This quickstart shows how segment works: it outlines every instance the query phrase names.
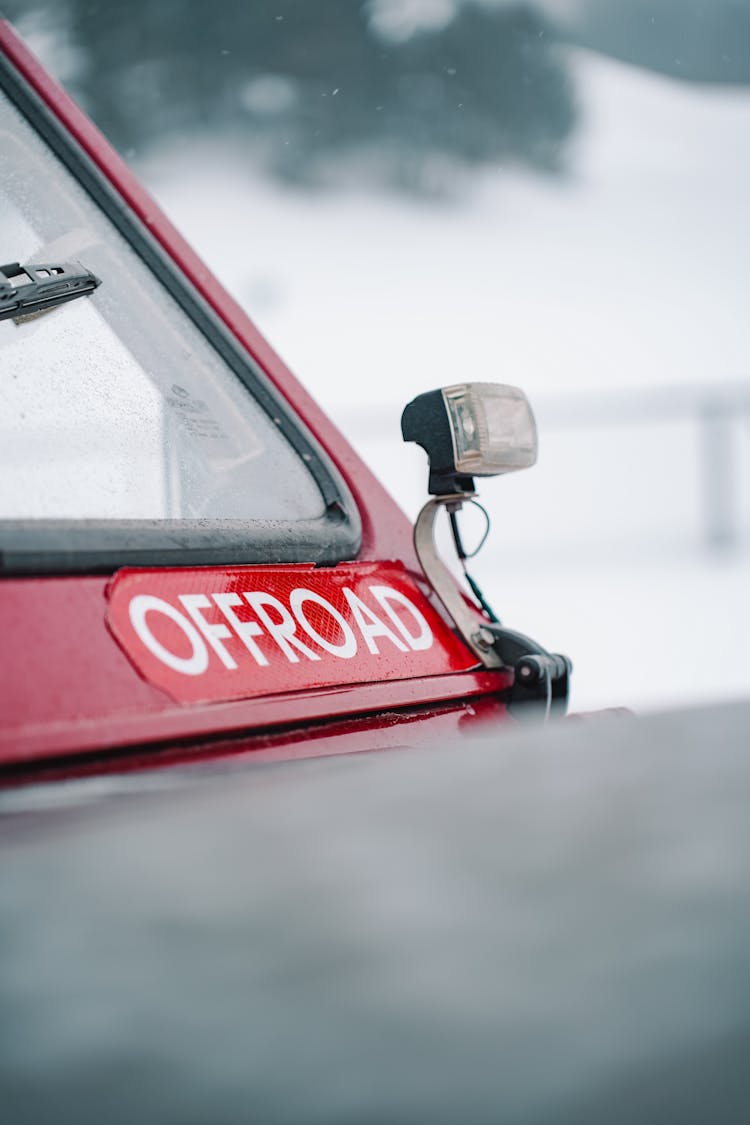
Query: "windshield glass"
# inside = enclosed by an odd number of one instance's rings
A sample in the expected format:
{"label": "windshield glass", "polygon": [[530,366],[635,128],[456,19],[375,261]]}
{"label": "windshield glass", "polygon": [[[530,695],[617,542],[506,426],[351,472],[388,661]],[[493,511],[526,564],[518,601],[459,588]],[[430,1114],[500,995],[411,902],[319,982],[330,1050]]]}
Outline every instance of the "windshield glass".
{"label": "windshield glass", "polygon": [[322,516],[325,506],[320,490],[304,461],[279,430],[280,420],[269,417],[107,218],[6,97],[0,93],[0,263],[78,264],[102,280],[93,294],[38,314],[0,321],[0,519],[120,519],[307,520]]}

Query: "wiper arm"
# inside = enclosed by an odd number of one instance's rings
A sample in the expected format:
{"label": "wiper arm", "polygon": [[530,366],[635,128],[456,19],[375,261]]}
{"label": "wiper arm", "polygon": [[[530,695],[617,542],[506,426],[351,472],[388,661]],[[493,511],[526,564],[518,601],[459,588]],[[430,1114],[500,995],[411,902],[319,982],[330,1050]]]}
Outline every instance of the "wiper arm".
{"label": "wiper arm", "polygon": [[93,292],[101,283],[100,279],[80,265],[75,263],[51,264],[32,264],[21,266],[18,262],[0,266],[0,320],[13,319],[49,309]]}

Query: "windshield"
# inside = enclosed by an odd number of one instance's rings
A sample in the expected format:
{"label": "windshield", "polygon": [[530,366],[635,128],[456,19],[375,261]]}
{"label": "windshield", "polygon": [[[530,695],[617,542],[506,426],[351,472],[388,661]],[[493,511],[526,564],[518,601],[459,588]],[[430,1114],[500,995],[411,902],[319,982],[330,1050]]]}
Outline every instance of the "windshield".
{"label": "windshield", "polygon": [[118,231],[10,101],[0,92],[0,261],[26,264],[75,263],[102,280],[94,293],[48,311],[0,321],[0,519],[132,520],[183,519],[300,521],[323,516],[325,500],[305,461],[281,433],[281,418],[270,418]]}

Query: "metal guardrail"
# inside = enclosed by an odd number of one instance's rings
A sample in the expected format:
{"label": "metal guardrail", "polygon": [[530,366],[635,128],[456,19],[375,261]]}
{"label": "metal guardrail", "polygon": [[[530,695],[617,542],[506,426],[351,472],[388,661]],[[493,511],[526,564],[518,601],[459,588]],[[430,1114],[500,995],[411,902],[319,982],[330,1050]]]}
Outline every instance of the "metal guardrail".
{"label": "metal guardrail", "polygon": [[535,411],[551,424],[581,426],[657,423],[681,421],[698,418],[706,413],[737,416],[750,413],[750,380],[709,384],[692,384],[662,387],[580,392],[567,395],[545,396],[534,402]]}
{"label": "metal guardrail", "polygon": [[541,405],[539,413],[544,415],[545,425],[586,427],[654,424],[659,425],[694,420],[699,428],[699,472],[704,545],[710,550],[734,549],[739,543],[738,493],[738,464],[736,424],[737,420],[750,420],[750,382],[725,382],[723,383],[662,387],[646,390],[606,392],[551,399]]}
{"label": "metal guardrail", "polygon": [[[571,428],[590,430],[606,427],[652,424],[664,425],[694,420],[699,430],[698,455],[704,545],[711,550],[729,550],[738,546],[740,539],[739,505],[740,501],[738,423],[750,422],[750,380],[623,390],[576,392],[567,395],[535,396],[533,406],[542,428],[548,430]],[[394,409],[370,405],[338,413],[338,420],[346,433],[364,432],[371,436],[379,432],[393,432]]]}
{"label": "metal guardrail", "polygon": [[739,542],[739,480],[736,423],[741,420],[750,421],[750,382],[745,382],[722,383],[659,388],[646,391],[609,392],[550,399],[539,408],[546,425],[586,427],[621,425],[664,424],[694,420],[699,428],[699,472],[704,543],[709,550],[726,550],[735,548]]}

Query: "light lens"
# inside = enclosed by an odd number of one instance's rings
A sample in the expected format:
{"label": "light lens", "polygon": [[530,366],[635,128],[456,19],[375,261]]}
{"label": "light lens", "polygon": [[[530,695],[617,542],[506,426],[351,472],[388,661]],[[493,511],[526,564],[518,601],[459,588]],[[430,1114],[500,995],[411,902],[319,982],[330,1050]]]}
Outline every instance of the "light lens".
{"label": "light lens", "polygon": [[451,425],[456,472],[471,476],[486,476],[497,475],[529,467],[535,463],[537,455],[537,436],[535,420],[528,400],[521,390],[512,386],[484,383],[469,383],[443,388],[442,392]]}

